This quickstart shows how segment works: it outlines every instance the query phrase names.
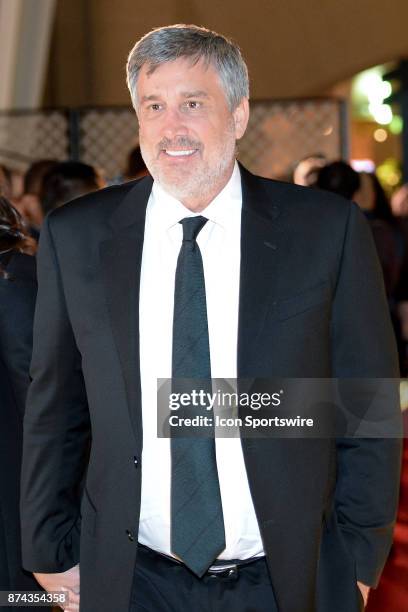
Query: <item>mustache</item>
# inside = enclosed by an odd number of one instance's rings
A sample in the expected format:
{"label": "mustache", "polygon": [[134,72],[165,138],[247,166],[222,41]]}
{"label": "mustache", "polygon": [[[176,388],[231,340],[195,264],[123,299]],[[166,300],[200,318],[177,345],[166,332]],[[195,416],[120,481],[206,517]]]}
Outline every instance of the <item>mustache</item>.
{"label": "mustache", "polygon": [[202,149],[202,142],[191,139],[185,136],[180,136],[173,139],[164,138],[159,142],[158,146],[158,150],[161,151],[161,150],[174,148],[179,149],[183,148],[186,149]]}

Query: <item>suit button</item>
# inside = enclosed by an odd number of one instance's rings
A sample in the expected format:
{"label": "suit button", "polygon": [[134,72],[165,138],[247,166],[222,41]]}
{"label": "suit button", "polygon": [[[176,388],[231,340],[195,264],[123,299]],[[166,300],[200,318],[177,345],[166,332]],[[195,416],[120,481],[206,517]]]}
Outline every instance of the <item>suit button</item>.
{"label": "suit button", "polygon": [[135,468],[138,468],[139,464],[139,461],[137,457],[135,455],[133,458],[133,461]]}
{"label": "suit button", "polygon": [[134,541],[134,537],[132,533],[128,530],[126,530],[126,533],[128,537],[129,541],[133,542]]}

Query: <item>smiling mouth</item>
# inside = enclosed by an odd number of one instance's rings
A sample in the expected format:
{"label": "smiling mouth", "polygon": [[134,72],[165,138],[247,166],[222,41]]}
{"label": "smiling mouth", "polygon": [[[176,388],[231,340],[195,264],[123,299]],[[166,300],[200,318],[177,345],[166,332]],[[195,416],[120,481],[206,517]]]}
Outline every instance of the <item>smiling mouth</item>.
{"label": "smiling mouth", "polygon": [[171,157],[187,157],[192,155],[197,152],[198,149],[194,149],[176,150],[170,150],[164,149],[163,152],[167,155]]}

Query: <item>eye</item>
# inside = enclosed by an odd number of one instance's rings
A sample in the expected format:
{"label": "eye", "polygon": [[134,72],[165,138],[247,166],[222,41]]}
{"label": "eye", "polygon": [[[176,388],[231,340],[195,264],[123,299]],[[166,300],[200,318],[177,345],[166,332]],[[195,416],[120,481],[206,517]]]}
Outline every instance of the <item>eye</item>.
{"label": "eye", "polygon": [[156,112],[160,110],[161,110],[161,104],[157,103],[153,103],[148,106],[149,111],[150,110]]}
{"label": "eye", "polygon": [[194,100],[190,100],[186,102],[187,109],[188,108],[194,110],[200,108],[201,104],[200,102]]}

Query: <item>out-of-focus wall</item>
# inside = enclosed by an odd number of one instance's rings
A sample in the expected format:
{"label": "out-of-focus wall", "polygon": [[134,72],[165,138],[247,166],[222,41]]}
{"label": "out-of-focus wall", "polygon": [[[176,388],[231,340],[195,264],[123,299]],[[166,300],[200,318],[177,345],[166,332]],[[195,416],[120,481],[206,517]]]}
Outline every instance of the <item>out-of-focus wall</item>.
{"label": "out-of-focus wall", "polygon": [[0,110],[37,108],[43,100],[44,85],[49,56],[49,46],[54,19],[56,0],[0,0]]}
{"label": "out-of-focus wall", "polygon": [[406,33],[408,18],[408,0],[319,0],[287,0],[280,2],[273,0],[206,0],[150,0],[146,2],[135,0],[58,0],[50,63],[44,103],[51,106],[88,104],[92,105],[127,104],[129,100],[124,81],[124,65],[129,48],[141,35],[153,27],[179,22],[192,22],[212,28],[231,36],[238,41],[249,64],[252,86],[252,97],[256,99],[306,96],[324,93],[334,84],[353,75],[364,68],[408,55],[408,39]]}

